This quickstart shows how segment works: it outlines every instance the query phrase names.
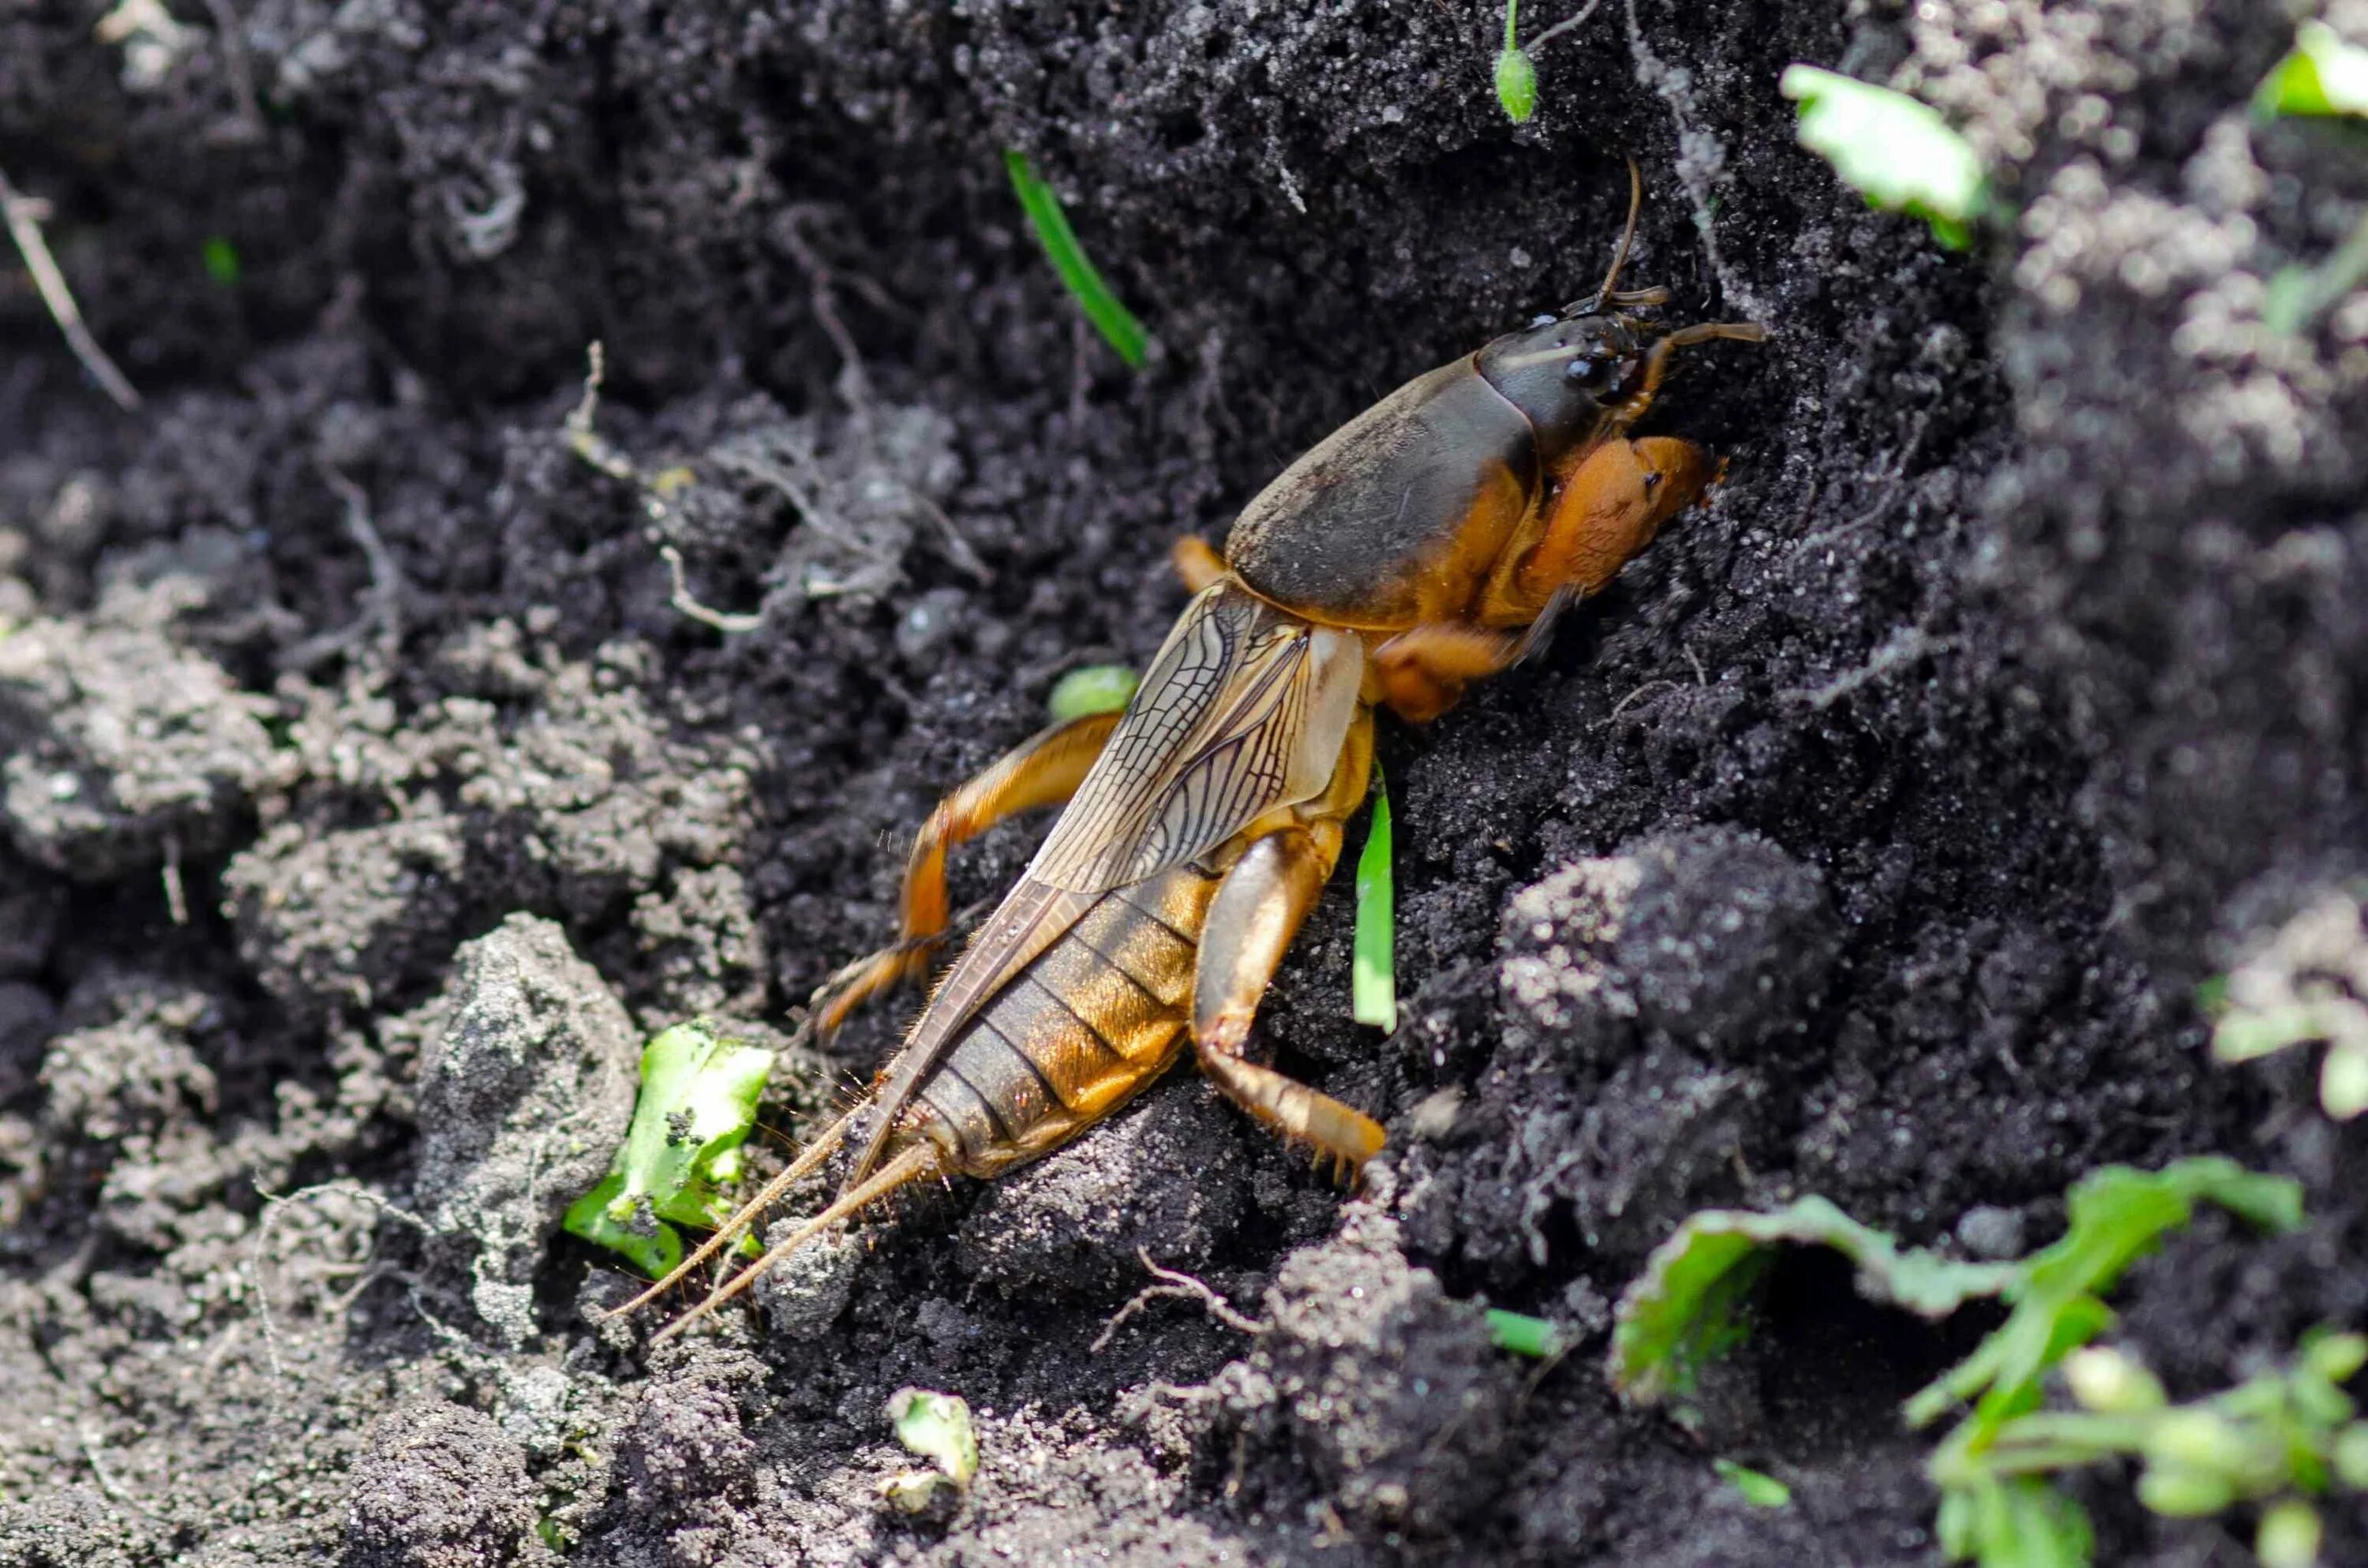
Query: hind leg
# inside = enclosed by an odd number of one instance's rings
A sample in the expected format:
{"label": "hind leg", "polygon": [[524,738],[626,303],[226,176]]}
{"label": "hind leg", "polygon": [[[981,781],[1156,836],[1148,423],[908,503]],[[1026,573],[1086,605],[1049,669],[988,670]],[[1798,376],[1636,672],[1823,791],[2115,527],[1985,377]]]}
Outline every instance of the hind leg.
{"label": "hind leg", "polygon": [[1120,720],[1119,713],[1099,713],[1053,726],[1030,738],[940,802],[916,837],[904,881],[900,940],[841,971],[817,993],[816,1031],[826,1038],[864,1001],[925,969],[944,941],[950,915],[945,868],[946,852],[1019,812],[1064,802],[1074,794]]}

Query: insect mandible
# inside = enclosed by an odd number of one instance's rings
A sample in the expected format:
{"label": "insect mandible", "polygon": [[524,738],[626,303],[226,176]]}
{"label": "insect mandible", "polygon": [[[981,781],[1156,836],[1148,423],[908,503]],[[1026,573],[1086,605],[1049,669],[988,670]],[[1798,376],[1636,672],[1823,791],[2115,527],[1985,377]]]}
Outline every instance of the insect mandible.
{"label": "insect mandible", "polygon": [[1192,597],[1123,713],[1089,716],[1043,730],[943,801],[918,835],[904,881],[900,940],[842,971],[817,999],[816,1028],[826,1035],[863,1000],[925,971],[947,934],[946,851],[1021,811],[1066,803],[1035,858],[929,997],[900,1052],[866,1095],[677,1268],[620,1311],[638,1309],[712,1256],[804,1176],[860,1133],[860,1151],[839,1197],[667,1328],[670,1335],[746,1289],[791,1251],[903,1187],[957,1175],[988,1179],[1057,1148],[1130,1101],[1190,1047],[1206,1078],[1249,1116],[1356,1171],[1384,1143],[1374,1119],[1248,1057],[1247,1037],[1260,997],[1340,855],[1344,823],[1368,793],[1376,708],[1426,722],[1455,703],[1469,684],[1520,661],[1571,601],[1597,591],[1716,474],[1710,454],[1688,440],[1629,433],[1652,405],[1675,350],[1713,339],[1762,340],[1759,324],[1655,324],[1668,290],[1616,287],[1635,228],[1642,187],[1632,161],[1629,216],[1607,278],[1595,293],[1406,383],[1298,459],[1238,516],[1221,554],[1191,538],[1175,554]]}

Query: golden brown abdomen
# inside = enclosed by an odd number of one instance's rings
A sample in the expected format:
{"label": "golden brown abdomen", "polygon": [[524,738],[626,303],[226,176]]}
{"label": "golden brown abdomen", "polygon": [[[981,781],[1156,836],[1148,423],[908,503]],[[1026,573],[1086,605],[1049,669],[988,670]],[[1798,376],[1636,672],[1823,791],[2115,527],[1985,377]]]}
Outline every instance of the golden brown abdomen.
{"label": "golden brown abdomen", "polygon": [[1104,895],[1059,939],[1003,987],[966,1026],[915,1098],[916,1131],[938,1142],[962,1173],[984,1179],[1047,1153],[1116,1109],[1166,1070],[1184,1045],[1202,917],[1219,880],[1187,865]]}

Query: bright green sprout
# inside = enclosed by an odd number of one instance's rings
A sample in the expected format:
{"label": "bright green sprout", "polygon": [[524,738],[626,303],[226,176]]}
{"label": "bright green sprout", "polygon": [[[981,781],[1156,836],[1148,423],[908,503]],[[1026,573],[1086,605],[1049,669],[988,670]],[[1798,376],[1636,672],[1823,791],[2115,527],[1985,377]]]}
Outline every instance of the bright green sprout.
{"label": "bright green sprout", "polygon": [[648,1042],[641,1058],[641,1088],[627,1137],[606,1177],[568,1210],[563,1223],[566,1232],[623,1254],[648,1276],[663,1276],[679,1262],[684,1249],[677,1224],[715,1229],[732,1211],[721,1192],[740,1176],[744,1145],[773,1063],[773,1054],[720,1036],[705,1018],[667,1028]]}
{"label": "bright green sprout", "polygon": [[[1617,1307],[1610,1371],[1615,1386],[1640,1404],[1679,1400],[1673,1416],[1698,1426],[1700,1415],[1685,1407],[1703,1367],[1747,1338],[1752,1295],[1778,1244],[1824,1244],[1853,1260],[1861,1294],[1937,1320],[1977,1296],[2006,1301],[2009,1315],[1966,1359],[1907,1402],[1908,1424],[1921,1427],[1968,1401],[1974,1409],[1936,1451],[1929,1471],[1942,1494],[1939,1535],[1952,1558],[1975,1557],[1985,1568],[2086,1568],[2093,1542],[2078,1506],[2037,1480],[2061,1451],[2014,1446],[2050,1436],[2040,1414],[2043,1378],[2056,1366],[2099,1423],[2151,1421],[2162,1409],[2161,1387],[2140,1369],[2076,1353],[2112,1323],[2100,1294],[2207,1199],[2266,1230],[2294,1231],[2304,1221],[2298,1183],[2248,1172],[2222,1156],[2190,1158],[2152,1173],[2114,1165],[2093,1172],[2070,1191],[2066,1233],[2055,1244],[2013,1264],[1970,1265],[1906,1249],[1813,1196],[1770,1214],[1713,1210],[1691,1216],[1654,1255]],[[2324,1468],[2342,1474],[2347,1462],[2368,1479],[2368,1429],[2350,1439],[2351,1408],[2322,1397],[2368,1360],[2368,1340],[2338,1336],[2306,1349],[2305,1365],[2318,1383],[2296,1397],[2323,1425]],[[2156,1511],[2193,1510],[2216,1496],[2220,1472],[2190,1456],[2140,1493]],[[2166,1428],[2172,1439],[2213,1435],[2192,1422]],[[1998,1463],[2000,1451],[2022,1453],[2025,1462]],[[2259,1487],[2229,1495],[2258,1498],[2272,1494]]]}
{"label": "bright green sprout", "polygon": [[941,1484],[965,1489],[978,1469],[979,1453],[967,1403],[962,1397],[907,1387],[892,1395],[885,1410],[900,1441],[912,1454],[934,1461],[935,1470],[902,1472],[882,1484],[882,1494],[905,1512],[918,1512],[927,1506]]}
{"label": "bright green sprout", "polygon": [[226,236],[208,236],[201,244],[201,259],[205,271],[215,283],[224,288],[233,288],[239,283],[242,273],[241,258],[235,245]]}
{"label": "bright green sprout", "polygon": [[[1998,1449],[2046,1436],[2038,1410],[2044,1374],[2062,1363],[2070,1387],[2112,1409],[2098,1415],[2124,1422],[2153,1419],[2146,1411],[2159,1404],[2159,1386],[2114,1365],[2072,1355],[2111,1325],[2113,1315],[2100,1298],[2131,1264],[2192,1219],[2194,1204],[2206,1199],[2270,1231],[2293,1231],[2303,1223],[2301,1191],[2292,1180],[2249,1173],[2217,1156],[2188,1159],[2150,1174],[2115,1165],[2094,1172],[2071,1189],[2066,1236],[2016,1266],[2017,1278],[2003,1293],[2010,1314],[1966,1359],[1907,1402],[1909,1424],[1923,1426],[1964,1401],[1974,1409],[1935,1452],[1928,1470],[1943,1494],[1938,1528],[1944,1549],[1954,1558],[1974,1558],[1985,1568],[2021,1568],[2026,1562],[2086,1564],[2090,1548],[2088,1523],[2077,1505],[2031,1477],[2054,1464],[1998,1462]],[[2140,1499],[2158,1513],[2192,1512],[2209,1499],[2214,1483],[2195,1483],[2192,1471],[2171,1468],[2140,1487]]]}
{"label": "bright green sprout", "polygon": [[1516,124],[1526,124],[1534,115],[1538,97],[1536,70],[1530,55],[1510,42],[1512,10],[1508,5],[1508,43],[1496,57],[1493,69],[1493,80],[1497,97],[1508,118]]}
{"label": "bright green sprout", "polygon": [[2319,117],[2368,115],[2368,50],[2347,43],[2324,22],[2307,21],[2297,29],[2295,47],[2274,66],[2255,94],[2254,111],[2265,118],[2279,116]]}
{"label": "bright green sprout", "polygon": [[1824,157],[1845,183],[1861,191],[1874,208],[1906,211],[1924,218],[1945,247],[1963,250],[1970,242],[1970,225],[1988,206],[1986,182],[1978,153],[1934,109],[1908,96],[1810,65],[1789,65],[1780,80],[1780,92],[1801,104],[1797,136],[1802,144]]}
{"label": "bright green sprout", "polygon": [[1911,1398],[1906,1408],[1910,1426],[1925,1426],[1962,1403],[1973,1402],[1973,1415],[1947,1445],[1983,1448],[2007,1419],[2036,1403],[2041,1378],[2070,1351],[2092,1339],[2112,1322],[2100,1296],[2135,1260],[2151,1252],[2165,1234],[2187,1225],[2197,1202],[2207,1199],[2267,1231],[2290,1232],[2303,1224],[2301,1187],[2289,1178],[2251,1174],[2222,1156],[2180,1160],[2155,1173],[2108,1165],[2081,1179],[2067,1195],[2067,1232],[2058,1242],[2016,1264],[2002,1295],[2011,1307],[2008,1319],[1964,1361]]}
{"label": "bright green sprout", "polygon": [[[1890,1237],[1856,1221],[1827,1199],[1810,1195],[1771,1213],[1713,1210],[1694,1214],[1650,1256],[1644,1274],[1625,1290],[1617,1310],[1610,1369],[1613,1384],[1640,1404],[1691,1397],[1702,1368],[1747,1338],[1746,1313],[1757,1284],[1781,1244],[1821,1244],[1840,1252],[1858,1266],[1861,1293],[1931,1319],[1944,1318],[1969,1299],[1998,1295],[2015,1278],[2016,1266],[1966,1264],[1917,1249],[1900,1250]],[[1675,1413],[1681,1424],[1691,1424],[1691,1414],[1682,1407]]]}
{"label": "bright green sprout", "polygon": [[1355,875],[1356,908],[1352,963],[1352,1016],[1357,1022],[1395,1033],[1398,1020],[1394,975],[1393,824],[1385,782],[1377,763],[1373,775],[1373,806],[1367,837],[1358,861]]}
{"label": "bright green sprout", "polygon": [[1551,1321],[1497,1309],[1488,1309],[1485,1315],[1492,1345],[1505,1351],[1536,1359],[1543,1359],[1557,1354],[1562,1347],[1560,1329]]}
{"label": "bright green sprout", "polygon": [[1053,191],[1034,171],[1025,153],[1008,150],[1004,156],[1014,190],[1049,258],[1085,313],[1128,366],[1139,369],[1144,362],[1148,337],[1144,328],[1110,290],[1080,245]]}
{"label": "bright green sprout", "polygon": [[2255,1551],[2262,1568],[2317,1568],[2325,1529],[2318,1513],[2311,1505],[2299,1499],[2286,1499],[2265,1509],[2258,1526]]}
{"label": "bright green sprout", "polygon": [[1580,25],[1591,16],[1602,0],[1591,0],[1573,16],[1540,33],[1525,50],[1518,41],[1518,0],[1507,0],[1504,43],[1493,64],[1493,82],[1497,100],[1511,122],[1524,125],[1533,117],[1539,98],[1533,55],[1552,39]]}
{"label": "bright green sprout", "polygon": [[2030,1560],[2031,1521],[2054,1520],[2066,1551],[2036,1561],[2086,1564],[2088,1528],[2078,1506],[2044,1484],[2041,1477],[2113,1460],[2139,1460],[2138,1498],[2150,1511],[2170,1517],[2208,1517],[2240,1503],[2266,1504],[2256,1548],[2265,1568],[2307,1568],[2317,1561],[2322,1531],[2318,1516],[2305,1497],[2368,1481],[2355,1464],[2368,1435],[2342,1385],[2368,1361],[2368,1337],[2319,1331],[2308,1336],[2289,1366],[2189,1404],[2170,1404],[2155,1375],[2118,1350],[2089,1347],[2066,1358],[2062,1370],[2080,1410],[2030,1410],[2007,1421],[1985,1449],[1945,1447],[1931,1467],[1944,1497],[1939,1532],[1945,1551],[1991,1568],[2019,1568]]}
{"label": "bright green sprout", "polygon": [[1713,1471],[1747,1501],[1755,1506],[1770,1509],[1781,1509],[1790,1506],[1793,1497],[1789,1486],[1773,1477],[1724,1458],[1713,1460]]}
{"label": "bright green sprout", "polygon": [[1085,665],[1065,673],[1054,685],[1046,702],[1053,720],[1066,722],[1092,715],[1123,710],[1138,686],[1138,677],[1131,668],[1117,665]]}

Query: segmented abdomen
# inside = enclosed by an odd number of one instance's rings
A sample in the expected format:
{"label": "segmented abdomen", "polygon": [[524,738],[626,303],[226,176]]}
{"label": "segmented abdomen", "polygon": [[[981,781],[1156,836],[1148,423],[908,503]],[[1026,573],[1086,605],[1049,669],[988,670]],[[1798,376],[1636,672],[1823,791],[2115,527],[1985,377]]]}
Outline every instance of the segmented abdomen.
{"label": "segmented abdomen", "polygon": [[937,1141],[966,1175],[985,1178],[1049,1152],[1118,1108],[1170,1065],[1185,1040],[1201,923],[1218,880],[1187,865],[1105,894],[1046,950],[1003,987],[969,1022],[915,1097],[914,1130]]}

